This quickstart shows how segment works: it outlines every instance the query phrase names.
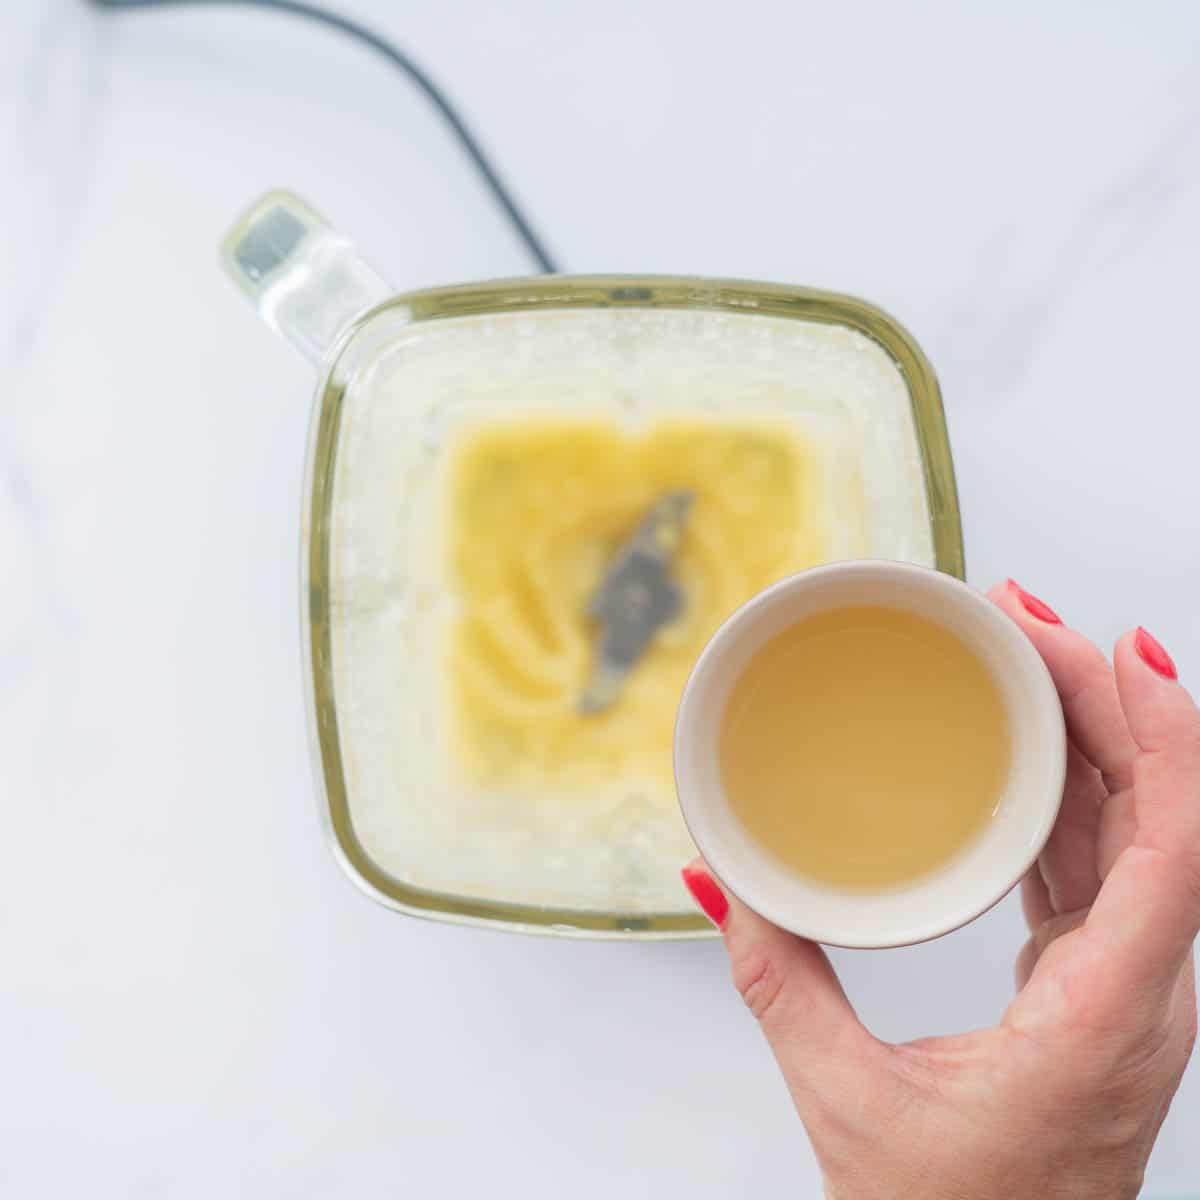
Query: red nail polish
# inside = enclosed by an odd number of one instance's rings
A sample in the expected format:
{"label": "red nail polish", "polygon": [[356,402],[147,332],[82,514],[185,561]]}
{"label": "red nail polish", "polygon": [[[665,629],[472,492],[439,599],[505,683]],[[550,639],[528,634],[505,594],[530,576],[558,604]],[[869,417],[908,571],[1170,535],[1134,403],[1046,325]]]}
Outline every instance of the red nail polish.
{"label": "red nail polish", "polygon": [[1062,624],[1061,618],[1045,603],[1023,589],[1013,580],[1009,579],[1007,584],[1012,588],[1023,607],[1036,618],[1050,624]]}
{"label": "red nail polish", "polygon": [[689,866],[684,868],[681,873],[684,883],[700,908],[718,929],[723,930],[728,916],[729,906],[727,899],[714,879],[700,867]]}
{"label": "red nail polish", "polygon": [[1176,680],[1178,677],[1176,668],[1170,656],[1162,646],[1148,631],[1139,626],[1135,633],[1134,643],[1135,649],[1144,662],[1160,675],[1170,680]]}

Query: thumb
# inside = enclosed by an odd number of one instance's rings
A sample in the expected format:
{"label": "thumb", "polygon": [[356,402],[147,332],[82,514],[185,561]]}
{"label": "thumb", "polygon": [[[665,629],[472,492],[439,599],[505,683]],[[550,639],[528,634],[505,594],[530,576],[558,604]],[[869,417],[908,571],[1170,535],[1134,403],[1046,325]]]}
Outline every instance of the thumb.
{"label": "thumb", "polygon": [[824,1108],[837,1107],[838,1097],[845,1097],[865,1059],[871,1059],[883,1048],[859,1022],[824,951],[815,943],[782,930],[751,910],[719,882],[700,857],[683,869],[683,879],[698,904],[723,933],[734,985],[760,1024],[784,1076],[800,1115],[808,1123]]}

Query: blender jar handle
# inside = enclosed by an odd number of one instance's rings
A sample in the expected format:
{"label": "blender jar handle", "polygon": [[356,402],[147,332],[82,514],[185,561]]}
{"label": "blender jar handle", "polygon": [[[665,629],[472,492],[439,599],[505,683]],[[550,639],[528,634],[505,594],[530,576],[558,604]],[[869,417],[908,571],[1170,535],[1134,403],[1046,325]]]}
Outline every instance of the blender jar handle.
{"label": "blender jar handle", "polygon": [[350,243],[300,198],[286,191],[272,191],[259,198],[235,223],[221,243],[221,259],[226,272],[251,299],[264,321],[315,365],[321,365],[345,330],[362,314],[390,297],[394,290],[360,258]]}

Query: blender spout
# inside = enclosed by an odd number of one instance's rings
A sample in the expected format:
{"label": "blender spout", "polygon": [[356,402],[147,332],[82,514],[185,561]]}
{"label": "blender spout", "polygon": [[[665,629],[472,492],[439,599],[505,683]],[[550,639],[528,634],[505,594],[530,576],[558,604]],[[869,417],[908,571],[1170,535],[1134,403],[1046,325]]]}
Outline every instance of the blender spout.
{"label": "blender spout", "polygon": [[349,327],[367,311],[388,299],[395,291],[360,258],[350,243],[300,198],[286,191],[271,191],[259,198],[234,224],[221,243],[221,261],[228,275],[251,298],[263,320],[313,364],[320,366]]}

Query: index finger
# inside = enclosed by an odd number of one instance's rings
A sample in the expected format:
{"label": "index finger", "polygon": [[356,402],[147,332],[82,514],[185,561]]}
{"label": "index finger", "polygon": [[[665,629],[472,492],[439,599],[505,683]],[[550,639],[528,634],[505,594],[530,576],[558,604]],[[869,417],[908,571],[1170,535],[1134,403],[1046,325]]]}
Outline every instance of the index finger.
{"label": "index finger", "polygon": [[1087,637],[1063,624],[1054,611],[1010,580],[989,590],[988,596],[1022,628],[1045,662],[1059,693],[1070,738],[1090,762],[1100,770],[1109,793],[1125,789],[1132,781],[1132,766],[1138,749],[1128,727],[1111,665],[1103,654]]}

